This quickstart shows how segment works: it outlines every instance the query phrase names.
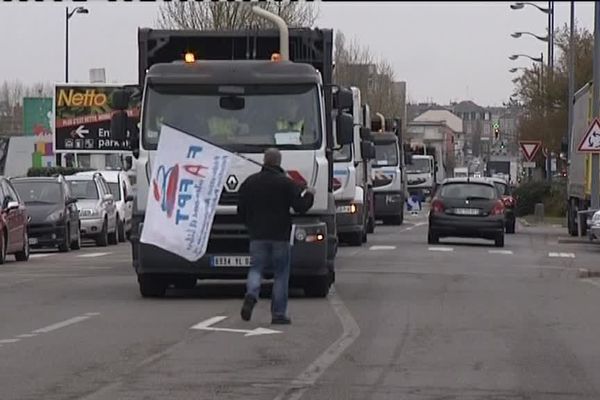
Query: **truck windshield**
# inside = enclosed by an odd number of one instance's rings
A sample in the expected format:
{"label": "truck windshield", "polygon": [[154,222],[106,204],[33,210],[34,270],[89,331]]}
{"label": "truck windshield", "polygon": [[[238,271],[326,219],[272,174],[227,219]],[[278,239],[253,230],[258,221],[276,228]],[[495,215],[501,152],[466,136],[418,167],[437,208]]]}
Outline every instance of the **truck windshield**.
{"label": "truck windshield", "polygon": [[316,85],[254,85],[233,87],[178,85],[161,85],[147,88],[143,120],[143,143],[145,148],[151,150],[156,149],[158,143],[160,128],[163,123],[233,151],[246,152],[261,152],[268,147],[277,147],[283,149],[315,149],[320,146],[321,138],[318,92]]}
{"label": "truck windshield", "polygon": [[412,163],[413,164],[407,165],[407,173],[430,173],[431,171],[430,159],[422,159],[414,158],[413,156]]}
{"label": "truck windshield", "polygon": [[398,149],[397,144],[392,142],[392,143],[379,144],[375,144],[376,155],[376,159],[373,167],[393,166],[398,165]]}
{"label": "truck windshield", "polygon": [[333,155],[334,161],[337,162],[346,162],[351,161],[352,153],[351,148],[351,144],[348,144],[343,146],[338,150],[334,150]]}

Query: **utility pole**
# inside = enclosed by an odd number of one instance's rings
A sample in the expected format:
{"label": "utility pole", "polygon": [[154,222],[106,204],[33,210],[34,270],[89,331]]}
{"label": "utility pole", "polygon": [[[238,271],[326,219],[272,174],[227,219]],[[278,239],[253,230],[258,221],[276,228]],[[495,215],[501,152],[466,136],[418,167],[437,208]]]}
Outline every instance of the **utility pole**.
{"label": "utility pole", "polygon": [[[592,92],[593,106],[593,116],[597,118],[600,117],[600,1],[595,1],[594,22],[594,41],[593,64],[593,88]],[[591,184],[591,205],[592,209],[600,209],[600,154],[592,154],[592,162],[591,171],[592,175]]]}
{"label": "utility pole", "polygon": [[569,43],[568,88],[568,115],[567,148],[567,154],[566,154],[568,162],[570,165],[570,153],[573,148],[572,138],[573,136],[572,132],[574,100],[575,72],[575,52],[574,33],[575,11],[575,1],[571,0],[570,5],[570,30]]}

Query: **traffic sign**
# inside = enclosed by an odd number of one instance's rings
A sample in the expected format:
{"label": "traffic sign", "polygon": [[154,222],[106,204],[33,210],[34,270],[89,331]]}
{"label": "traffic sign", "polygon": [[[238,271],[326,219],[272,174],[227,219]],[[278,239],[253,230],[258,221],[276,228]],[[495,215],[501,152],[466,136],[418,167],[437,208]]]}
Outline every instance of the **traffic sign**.
{"label": "traffic sign", "polygon": [[539,141],[520,141],[519,143],[525,159],[528,161],[532,161],[539,150],[543,142]]}
{"label": "traffic sign", "polygon": [[590,153],[600,153],[600,119],[595,118],[592,122],[583,138],[580,143],[578,149],[579,152]]}

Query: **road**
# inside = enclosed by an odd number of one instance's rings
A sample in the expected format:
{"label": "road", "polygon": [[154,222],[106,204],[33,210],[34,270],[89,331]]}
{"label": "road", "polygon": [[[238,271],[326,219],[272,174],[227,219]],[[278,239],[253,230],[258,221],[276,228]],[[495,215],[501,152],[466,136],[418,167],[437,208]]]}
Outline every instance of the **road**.
{"label": "road", "polygon": [[[289,305],[293,326],[271,327],[268,300],[261,300],[250,324],[239,319],[243,283],[203,283],[191,291],[174,291],[165,299],[140,299],[130,263],[130,249],[126,244],[104,248],[86,247],[81,251],[68,253],[36,253],[28,263],[11,262],[0,267],[0,400],[59,399],[246,399],[284,400],[483,399],[600,399],[600,318],[596,310],[600,300],[600,281],[578,278],[576,270],[597,264],[600,247],[582,244],[559,244],[553,230],[521,227],[516,235],[508,235],[506,247],[500,250],[483,241],[449,240],[435,246],[426,245],[426,219],[417,215],[400,227],[380,226],[363,248],[340,248],[336,287],[328,299],[306,299],[294,293]],[[244,331],[263,327],[281,332],[246,336]],[[204,323],[208,330],[191,328],[212,318],[215,323]]]}

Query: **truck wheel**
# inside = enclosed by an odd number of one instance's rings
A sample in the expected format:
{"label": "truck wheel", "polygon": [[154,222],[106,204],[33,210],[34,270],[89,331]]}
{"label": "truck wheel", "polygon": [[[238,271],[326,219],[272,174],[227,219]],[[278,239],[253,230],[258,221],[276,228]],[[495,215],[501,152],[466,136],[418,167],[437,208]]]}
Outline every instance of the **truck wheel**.
{"label": "truck wheel", "polygon": [[330,284],[331,280],[329,276],[324,276],[320,277],[310,278],[303,287],[306,297],[313,297],[322,298],[326,297],[329,291],[331,283]]}
{"label": "truck wheel", "polygon": [[364,230],[362,234],[362,243],[367,243],[368,239],[368,237],[367,230]]}
{"label": "truck wheel", "polygon": [[367,232],[368,234],[372,234],[375,232],[375,228],[376,222],[375,224],[375,219],[373,216],[369,216],[367,224]]}
{"label": "truck wheel", "polygon": [[155,276],[142,275],[138,275],[138,280],[140,292],[141,296],[145,298],[152,297],[164,297],[166,293],[167,283],[159,277]]}

